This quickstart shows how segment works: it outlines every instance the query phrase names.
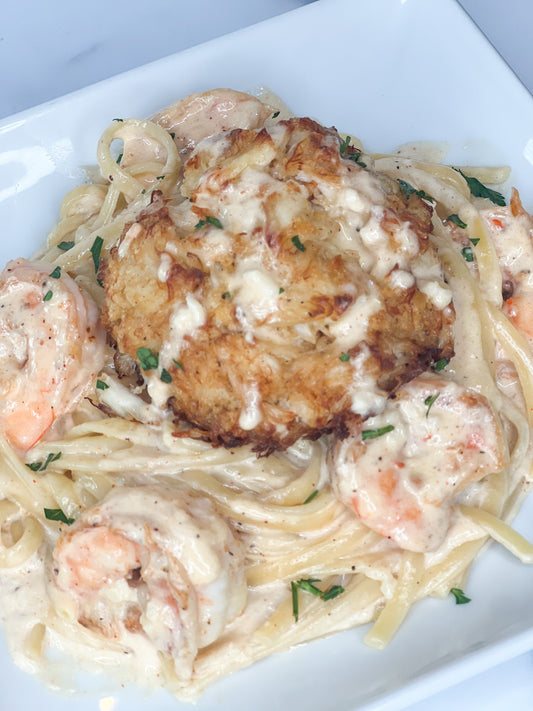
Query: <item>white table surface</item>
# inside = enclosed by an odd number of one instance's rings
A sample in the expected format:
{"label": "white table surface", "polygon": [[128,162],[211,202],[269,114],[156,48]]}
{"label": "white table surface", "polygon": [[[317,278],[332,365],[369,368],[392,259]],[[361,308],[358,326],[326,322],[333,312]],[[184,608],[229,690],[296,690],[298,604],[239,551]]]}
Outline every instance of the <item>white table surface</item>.
{"label": "white table surface", "polygon": [[[49,0],[45,3],[36,3],[32,0],[16,0],[3,5],[0,23],[0,118],[4,117],[113,75],[305,4],[310,0],[153,0],[146,6],[121,0],[94,0],[87,4],[68,3],[64,0]],[[533,707],[533,653],[527,653],[410,707],[410,711],[530,711]],[[533,0],[460,0],[461,4],[529,90],[533,94],[533,48],[531,44],[531,28],[533,24]]]}

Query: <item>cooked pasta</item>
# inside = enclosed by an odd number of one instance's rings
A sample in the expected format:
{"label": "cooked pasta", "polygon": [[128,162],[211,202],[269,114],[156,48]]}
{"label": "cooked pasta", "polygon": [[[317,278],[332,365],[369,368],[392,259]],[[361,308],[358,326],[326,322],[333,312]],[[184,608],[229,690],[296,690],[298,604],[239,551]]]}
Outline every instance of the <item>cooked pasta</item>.
{"label": "cooked pasta", "polygon": [[398,155],[369,155],[358,141],[237,91],[217,90],[184,99],[148,119],[114,119],[97,144],[98,173],[64,197],[56,226],[36,256],[10,262],[0,276],[0,523],[0,594],[6,601],[15,587],[22,625],[4,611],[7,638],[16,663],[50,680],[59,670],[58,654],[73,657],[83,667],[103,669],[119,679],[166,688],[183,700],[193,700],[216,679],[290,646],[368,623],[365,643],[380,648],[388,644],[418,600],[465,587],[469,565],[490,537],[527,564],[533,560],[533,547],[509,526],[532,481],[533,369],[533,294],[524,273],[533,267],[533,223],[514,191],[510,203],[481,183],[499,184],[508,174],[503,168],[455,168]]}

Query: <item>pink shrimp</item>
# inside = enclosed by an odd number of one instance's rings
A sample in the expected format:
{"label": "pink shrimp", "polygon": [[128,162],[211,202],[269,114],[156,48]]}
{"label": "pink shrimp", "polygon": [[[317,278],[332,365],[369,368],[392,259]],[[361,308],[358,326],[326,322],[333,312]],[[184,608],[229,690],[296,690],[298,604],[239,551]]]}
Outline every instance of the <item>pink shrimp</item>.
{"label": "pink shrimp", "polygon": [[160,652],[172,659],[177,676],[182,679],[190,678],[193,663],[199,649],[215,641],[225,628],[243,609],[246,599],[242,548],[227,525],[207,498],[186,494],[162,485],[135,487],[117,487],[99,504],[85,511],[82,517],[60,535],[53,554],[51,594],[69,617],[97,635],[115,640],[134,650],[136,637],[149,642],[156,655]]}
{"label": "pink shrimp", "polygon": [[505,459],[501,428],[487,400],[481,395],[435,375],[425,374],[407,384],[390,400],[381,414],[356,427],[348,438],[334,444],[330,458],[334,487],[340,499],[355,512],[364,523],[383,536],[395,541],[400,547],[414,551],[435,550],[443,541],[450,524],[454,502],[458,493],[470,484],[503,467]]}
{"label": "pink shrimp", "polygon": [[180,151],[187,152],[193,148],[203,139],[235,128],[252,129],[262,127],[265,121],[273,112],[272,108],[249,94],[229,89],[222,88],[188,96],[156,114],[151,120],[174,134],[174,140]]}
{"label": "pink shrimp", "polygon": [[12,446],[23,453],[37,443],[58,417],[72,411],[92,386],[95,375],[103,365],[105,334],[99,322],[98,309],[90,297],[82,292],[73,279],[52,264],[18,259],[9,263],[0,275],[0,428]]}

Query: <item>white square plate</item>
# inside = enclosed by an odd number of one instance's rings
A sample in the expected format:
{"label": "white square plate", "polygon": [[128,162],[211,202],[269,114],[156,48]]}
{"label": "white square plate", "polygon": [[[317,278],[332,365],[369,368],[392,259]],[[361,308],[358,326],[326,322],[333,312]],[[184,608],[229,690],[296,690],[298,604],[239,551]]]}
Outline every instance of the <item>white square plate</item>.
{"label": "white square plate", "polygon": [[[533,148],[533,100],[453,0],[325,0],[119,76],[0,122],[0,263],[14,256],[29,256],[55,222],[61,196],[83,178],[80,166],[95,163],[95,142],[113,117],[145,116],[187,94],[220,86],[246,90],[265,85],[282,97],[296,114],[310,116],[361,138],[368,150],[384,151],[411,140],[447,141],[450,147],[449,160],[458,164],[479,163],[512,165],[512,184],[521,189],[525,207],[533,208]],[[415,608],[388,649],[377,652],[362,645],[363,630],[350,631],[265,660],[222,681],[207,692],[195,710],[239,711],[298,708],[310,711],[396,710],[533,646],[533,571],[493,545],[474,565],[466,589],[473,602],[459,608],[451,600],[426,600]],[[4,645],[0,645],[0,684],[3,708],[14,710],[51,706],[57,711],[72,709],[72,700],[51,695],[35,681],[13,667]],[[183,707],[164,692],[147,698],[133,688],[112,692],[118,709],[168,711]],[[521,533],[533,538],[533,499],[515,522]],[[76,700],[77,711],[98,710],[101,694],[93,693]]]}

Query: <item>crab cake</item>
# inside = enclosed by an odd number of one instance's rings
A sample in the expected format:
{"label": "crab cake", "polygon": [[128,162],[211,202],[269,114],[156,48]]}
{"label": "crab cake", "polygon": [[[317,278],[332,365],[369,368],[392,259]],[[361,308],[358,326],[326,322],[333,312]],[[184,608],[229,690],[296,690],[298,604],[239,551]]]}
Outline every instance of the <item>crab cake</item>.
{"label": "crab cake", "polygon": [[155,191],[151,204],[125,231],[101,272],[106,294],[102,317],[119,350],[139,359],[152,401],[191,424],[197,435],[227,447],[251,442],[261,454],[288,447],[300,437],[314,438],[331,431],[342,437],[349,424],[380,412],[389,393],[428,368],[433,361],[453,354],[451,294],[444,283],[430,238],[432,207],[415,193],[406,195],[397,182],[371,169],[371,159],[346,146],[335,131],[306,118],[294,118],[263,129],[235,129],[202,140],[185,163],[181,204],[168,203]]}

